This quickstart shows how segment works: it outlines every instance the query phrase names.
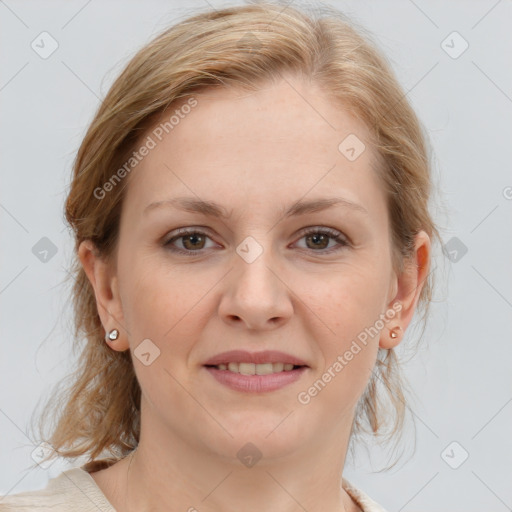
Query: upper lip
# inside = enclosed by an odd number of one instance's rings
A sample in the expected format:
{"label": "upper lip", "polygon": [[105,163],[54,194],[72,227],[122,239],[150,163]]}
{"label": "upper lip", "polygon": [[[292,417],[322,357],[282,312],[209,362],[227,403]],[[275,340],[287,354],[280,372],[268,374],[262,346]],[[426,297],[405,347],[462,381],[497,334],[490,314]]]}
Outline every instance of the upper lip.
{"label": "upper lip", "polygon": [[292,355],[278,351],[270,350],[255,352],[250,352],[242,350],[233,350],[218,354],[205,362],[204,365],[213,365],[226,364],[230,362],[243,363],[252,363],[256,364],[271,363],[288,363],[300,366],[308,366],[304,361]]}

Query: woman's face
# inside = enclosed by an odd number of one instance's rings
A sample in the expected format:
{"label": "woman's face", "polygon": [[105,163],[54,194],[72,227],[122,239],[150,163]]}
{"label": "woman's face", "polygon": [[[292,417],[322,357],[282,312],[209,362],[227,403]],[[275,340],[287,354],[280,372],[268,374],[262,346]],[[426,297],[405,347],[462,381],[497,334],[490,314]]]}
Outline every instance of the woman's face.
{"label": "woman's face", "polygon": [[[104,322],[106,329],[118,328],[122,334],[116,349],[131,349],[136,373],[142,390],[143,422],[151,432],[166,432],[194,446],[232,458],[250,441],[264,455],[272,457],[320,446],[316,443],[339,442],[341,432],[349,433],[355,407],[370,377],[379,346],[392,347],[388,328],[400,325],[405,329],[421,287],[404,292],[412,281],[402,282],[392,269],[389,220],[384,193],[378,180],[365,126],[324,95],[319,87],[291,78],[250,93],[226,88],[199,93],[195,107],[183,109],[168,134],[157,126],[140,139],[144,143],[149,135],[156,144],[132,171],[122,209],[116,272]],[[271,390],[271,377],[238,377],[245,382],[261,380],[267,388],[247,392],[221,382],[215,375],[229,370],[209,370],[204,364],[216,355],[232,350],[281,352],[301,360],[307,366],[285,385]],[[180,207],[179,201],[215,203],[225,217],[212,215],[213,208],[194,211]],[[294,205],[328,199],[340,201],[327,208],[304,208],[286,215]],[[324,377],[316,392],[310,388],[327,372],[332,378]],[[280,385],[282,373],[272,380]],[[178,229],[191,231],[185,237]],[[258,372],[271,371],[267,365]]]}

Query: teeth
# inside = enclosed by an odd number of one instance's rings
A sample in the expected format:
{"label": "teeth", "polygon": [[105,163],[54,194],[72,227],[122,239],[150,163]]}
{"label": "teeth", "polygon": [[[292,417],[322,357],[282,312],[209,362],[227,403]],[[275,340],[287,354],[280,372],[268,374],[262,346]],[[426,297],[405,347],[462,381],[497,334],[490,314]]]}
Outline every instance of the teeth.
{"label": "teeth", "polygon": [[[256,373],[256,365],[251,363],[239,363],[238,365],[238,369],[239,373],[246,375],[255,375]],[[258,367],[266,366],[264,365],[258,365]]]}
{"label": "teeth", "polygon": [[261,364],[247,363],[243,363],[229,362],[231,363],[217,365],[218,370],[228,370],[232,372],[239,373],[246,375],[267,375],[273,373],[278,373],[284,371],[289,371],[293,369],[294,365],[290,363],[265,363]]}

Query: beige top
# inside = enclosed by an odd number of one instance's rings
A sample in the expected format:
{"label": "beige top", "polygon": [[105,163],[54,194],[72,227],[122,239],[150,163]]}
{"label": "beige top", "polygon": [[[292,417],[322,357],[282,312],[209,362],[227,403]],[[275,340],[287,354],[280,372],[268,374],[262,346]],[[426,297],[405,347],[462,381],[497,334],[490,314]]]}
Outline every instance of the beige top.
{"label": "beige top", "polygon": [[[96,471],[107,465],[101,465],[101,460],[64,471],[56,477],[50,479],[46,487],[40,490],[22,492],[14,495],[0,496],[0,512],[9,512],[13,511],[24,512],[34,511],[45,512],[116,512],[114,508],[103,493],[89,473]],[[365,512],[387,512],[379,505],[363,492],[350,484],[344,477],[341,484],[345,490],[360,507]]]}

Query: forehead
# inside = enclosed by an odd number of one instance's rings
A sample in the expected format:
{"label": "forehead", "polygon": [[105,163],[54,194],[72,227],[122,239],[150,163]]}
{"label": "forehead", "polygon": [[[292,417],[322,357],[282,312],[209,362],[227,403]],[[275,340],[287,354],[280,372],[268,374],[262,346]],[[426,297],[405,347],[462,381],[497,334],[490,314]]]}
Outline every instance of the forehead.
{"label": "forehead", "polygon": [[378,161],[370,143],[368,131],[364,123],[323,93],[317,85],[289,78],[276,83],[269,83],[253,92],[230,88],[207,89],[194,97],[195,105],[189,108],[185,99],[175,104],[140,140],[139,146],[150,139],[153,147],[132,172],[125,200],[127,211],[139,215],[149,203],[174,196],[193,195],[205,200],[214,199],[234,209],[251,206],[268,208],[306,195],[332,195],[333,189],[342,190],[347,199],[375,202],[375,194],[381,193],[376,171]]}

